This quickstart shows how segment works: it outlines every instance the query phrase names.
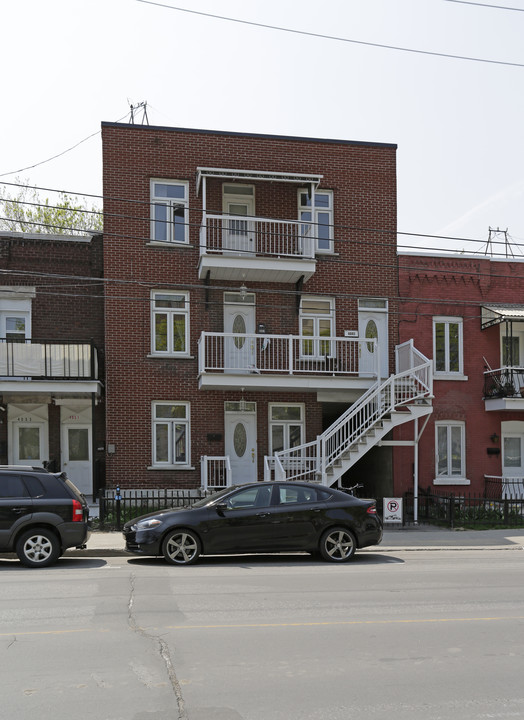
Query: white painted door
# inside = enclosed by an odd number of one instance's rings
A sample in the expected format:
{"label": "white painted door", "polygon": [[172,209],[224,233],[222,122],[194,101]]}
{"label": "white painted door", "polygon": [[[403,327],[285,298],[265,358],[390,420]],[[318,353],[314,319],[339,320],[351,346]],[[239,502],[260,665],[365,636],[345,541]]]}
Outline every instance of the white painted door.
{"label": "white painted door", "polygon": [[256,410],[252,412],[225,412],[225,453],[230,457],[232,484],[239,484],[257,481],[257,446],[256,423]]}
{"label": "white painted door", "polygon": [[247,304],[228,304],[224,303],[224,333],[233,333],[236,337],[226,337],[224,347],[225,354],[224,361],[224,371],[231,373],[247,373],[256,371],[256,348],[255,325],[255,306]]}
{"label": "white painted door", "polygon": [[13,438],[13,464],[19,465],[42,466],[43,462],[48,460],[45,448],[45,444],[44,431],[46,427],[44,423],[26,422],[14,422],[12,426]]}
{"label": "white painted door", "polygon": [[66,473],[68,477],[83,494],[90,495],[93,493],[92,472],[91,425],[72,424],[62,424],[62,468]]}
{"label": "white painted door", "polygon": [[255,253],[255,241],[254,222],[248,218],[254,215],[254,198],[237,198],[224,196],[223,211],[228,217],[224,218],[223,223],[223,249],[237,253]]}
{"label": "white painted door", "polygon": [[[368,310],[359,310],[359,337],[369,339],[369,342],[361,343],[360,348],[359,373],[363,375],[373,374],[377,371],[377,367],[382,378],[387,378],[389,374],[388,369],[388,317],[387,312],[375,312]],[[376,344],[371,341],[376,339]]]}

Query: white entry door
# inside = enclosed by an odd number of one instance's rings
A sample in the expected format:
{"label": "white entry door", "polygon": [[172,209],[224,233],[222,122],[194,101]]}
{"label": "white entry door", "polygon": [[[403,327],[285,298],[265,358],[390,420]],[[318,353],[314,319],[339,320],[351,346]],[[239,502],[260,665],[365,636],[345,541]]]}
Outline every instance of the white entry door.
{"label": "white entry door", "polygon": [[[223,213],[227,216],[223,220],[223,250],[238,253],[255,253],[255,233],[254,222],[248,218],[254,215],[254,195],[248,196],[224,193],[223,198]],[[247,190],[253,191],[252,186],[243,186]]]}
{"label": "white entry door", "polygon": [[[248,294],[245,299],[247,301],[251,300],[251,304],[244,302],[240,304],[230,303],[227,299],[224,303],[224,333],[234,333],[236,337],[226,337],[224,345],[224,371],[231,373],[244,373],[253,372],[256,367],[255,309],[254,300],[254,294]],[[232,293],[226,293],[226,298],[231,298]],[[245,336],[251,334],[250,338]]]}
{"label": "white entry door", "polygon": [[66,473],[68,477],[82,493],[89,495],[93,494],[92,469],[91,425],[81,425],[76,424],[62,424],[62,468]]}
{"label": "white entry door", "polygon": [[239,484],[257,481],[257,445],[256,422],[256,403],[246,403],[247,410],[233,411],[227,411],[228,406],[240,405],[240,403],[226,403],[225,422],[225,453],[230,457],[232,484]]}
{"label": "white entry door", "polygon": [[42,466],[44,461],[47,461],[47,451],[45,448],[46,444],[44,436],[45,423],[15,422],[12,427],[13,435],[13,464],[18,465]]}
{"label": "white entry door", "polygon": [[[387,309],[382,311],[367,309],[360,304],[364,301],[359,300],[359,337],[369,339],[370,342],[362,343],[360,349],[359,372],[362,375],[371,374],[376,372],[378,362],[378,370],[381,378],[387,378],[389,374],[388,341],[388,316]],[[382,301],[378,300],[374,302],[382,302],[387,303],[387,300]],[[376,340],[376,344],[370,341]]]}

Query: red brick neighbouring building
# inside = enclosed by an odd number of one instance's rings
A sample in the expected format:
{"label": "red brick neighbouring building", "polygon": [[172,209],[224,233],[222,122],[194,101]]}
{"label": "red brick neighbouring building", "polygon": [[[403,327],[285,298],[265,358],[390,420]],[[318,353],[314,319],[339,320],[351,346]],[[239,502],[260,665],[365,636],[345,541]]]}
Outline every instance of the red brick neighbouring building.
{"label": "red brick neighbouring building", "polygon": [[[400,254],[399,259],[400,295],[402,299],[399,330],[400,340],[414,338],[418,349],[433,360],[434,382],[433,410],[419,443],[418,483],[422,492],[433,491],[474,494],[500,498],[502,494],[522,496],[524,467],[524,262],[520,260],[458,255]],[[399,447],[394,453],[395,492],[399,495],[413,489],[413,450]],[[396,432],[396,439],[410,439],[411,430],[401,426]]]}

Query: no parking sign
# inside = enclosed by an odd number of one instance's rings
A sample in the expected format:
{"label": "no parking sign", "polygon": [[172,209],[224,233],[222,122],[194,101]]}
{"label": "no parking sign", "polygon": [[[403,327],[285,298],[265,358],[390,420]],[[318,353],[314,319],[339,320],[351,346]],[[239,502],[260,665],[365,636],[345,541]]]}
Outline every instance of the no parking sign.
{"label": "no parking sign", "polygon": [[383,517],[384,523],[402,523],[402,498],[384,498],[383,505],[384,510],[383,513]]}

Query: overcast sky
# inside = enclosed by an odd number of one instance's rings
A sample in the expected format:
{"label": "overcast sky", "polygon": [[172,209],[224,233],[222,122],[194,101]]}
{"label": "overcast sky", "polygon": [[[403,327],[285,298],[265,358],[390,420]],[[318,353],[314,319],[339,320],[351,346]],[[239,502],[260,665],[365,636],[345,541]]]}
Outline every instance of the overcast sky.
{"label": "overcast sky", "polygon": [[[514,242],[524,244],[524,90],[524,0],[506,0],[498,4],[512,10],[446,0],[168,0],[155,4],[132,0],[4,0],[0,5],[3,69],[0,126],[0,181],[14,182],[16,175],[40,187],[100,195],[102,190],[100,122],[129,119],[129,105],[145,101],[150,125],[289,135],[398,144],[398,228],[401,233],[456,236],[476,241],[454,243],[459,250],[483,252],[490,227],[506,229]],[[298,31],[308,35],[266,28],[170,9],[169,6]],[[448,246],[446,242],[400,235],[399,245]],[[57,159],[29,168],[64,151],[93,134],[91,138]],[[449,58],[440,55],[464,56],[498,62],[482,62]],[[376,46],[391,46],[424,52],[409,52]]]}

